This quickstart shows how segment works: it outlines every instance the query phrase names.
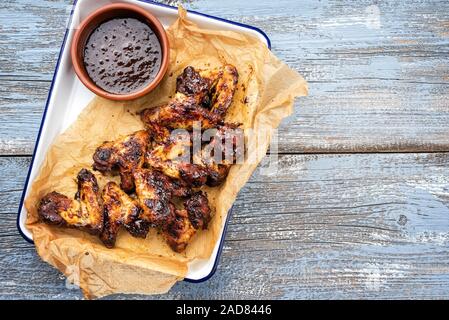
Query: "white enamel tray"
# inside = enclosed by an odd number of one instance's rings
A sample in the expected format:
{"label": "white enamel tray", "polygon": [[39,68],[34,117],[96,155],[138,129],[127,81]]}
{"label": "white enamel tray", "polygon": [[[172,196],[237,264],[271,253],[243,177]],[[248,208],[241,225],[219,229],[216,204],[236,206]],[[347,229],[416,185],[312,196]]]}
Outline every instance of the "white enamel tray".
{"label": "white enamel tray", "polygon": [[[32,159],[20,204],[17,223],[19,231],[26,240],[32,243],[32,235],[25,225],[27,212],[22,204],[29,190],[30,184],[36,176],[46,153],[54,138],[65,130],[77,117],[82,110],[91,100],[95,96],[78,79],[72,67],[69,47],[74,31],[80,23],[92,12],[98,8],[107,4],[118,2],[134,3],[146,9],[158,18],[166,28],[177,19],[177,8],[153,2],[149,0],[124,0],[120,1],[102,0],[75,0],[60,52],[45,108]],[[270,41],[264,32],[257,28],[247,25],[192,11],[188,11],[188,18],[202,27],[210,29],[232,30],[250,34],[257,37],[270,47]],[[189,264],[189,270],[185,280],[192,282],[203,282],[212,276],[216,269],[222,248],[228,220],[232,209],[223,223],[220,239],[216,244],[210,259],[196,259]]]}

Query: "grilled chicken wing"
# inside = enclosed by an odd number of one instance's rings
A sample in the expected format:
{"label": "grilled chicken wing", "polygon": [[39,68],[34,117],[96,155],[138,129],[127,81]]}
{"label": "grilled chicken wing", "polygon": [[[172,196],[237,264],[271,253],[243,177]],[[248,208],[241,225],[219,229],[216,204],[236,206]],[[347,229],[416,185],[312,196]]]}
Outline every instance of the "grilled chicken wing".
{"label": "grilled chicken wing", "polygon": [[191,223],[188,217],[188,214],[186,210],[175,210],[174,219],[168,224],[166,229],[163,231],[163,235],[169,245],[174,251],[179,252],[184,251],[190,240],[196,232],[196,230]]}
{"label": "grilled chicken wing", "polygon": [[210,142],[203,146],[200,154],[193,154],[193,162],[202,166],[208,172],[207,185],[212,187],[217,186],[223,182],[228,174],[231,166],[244,155],[243,142],[244,137],[242,130],[233,125],[227,125],[218,127],[210,140]]}
{"label": "grilled chicken wing", "polygon": [[134,176],[136,188],[136,193],[143,211],[142,218],[153,226],[165,230],[175,217],[175,208],[171,202],[170,202],[173,196],[183,197],[188,196],[192,193],[191,189],[183,185],[179,182],[172,181],[172,180],[160,172],[152,169],[138,169],[134,171]]}
{"label": "grilled chicken wing", "polygon": [[179,179],[184,182],[194,187],[199,187],[203,185],[207,182],[208,178],[208,171],[203,166],[195,164],[188,163],[181,161],[176,161],[168,160],[162,161],[158,158],[152,153],[150,153],[146,160],[148,165],[156,169],[161,171],[168,176],[175,179]]}
{"label": "grilled chicken wing", "polygon": [[209,71],[204,71],[200,73],[203,78],[212,79],[212,86],[210,90],[211,94],[210,100],[210,104],[212,113],[219,115],[220,117],[224,117],[231,103],[237,86],[238,80],[238,74],[237,70],[234,66],[230,65],[225,65],[224,67],[217,70]]}
{"label": "grilled chicken wing", "polygon": [[201,75],[191,66],[187,66],[183,71],[183,73],[178,76],[176,80],[176,92],[182,93],[184,96],[194,97],[197,105],[203,106],[209,108],[210,106],[210,91],[214,80],[211,73],[208,77]]}
{"label": "grilled chicken wing", "polygon": [[209,206],[208,198],[206,196],[203,192],[200,191],[195,193],[190,197],[184,201],[184,206],[188,214],[189,219],[192,225],[196,229],[206,229],[211,219],[211,210]]}
{"label": "grilled chicken wing", "polygon": [[169,245],[174,251],[179,252],[184,251],[190,240],[195,234],[197,229],[206,229],[211,217],[207,197],[201,192],[196,192],[184,202],[185,209],[181,210],[175,210],[175,217],[163,232],[164,237]]}
{"label": "grilled chicken wing", "polygon": [[103,216],[99,199],[99,190],[97,181],[94,175],[86,169],[82,169],[78,174],[78,191],[75,196],[75,200],[69,198],[57,192],[51,192],[42,198],[38,206],[38,214],[40,219],[45,222],[51,224],[64,227],[73,227],[87,231],[92,234],[96,234],[100,233],[103,227]]}
{"label": "grilled chicken wing", "polygon": [[129,193],[134,189],[134,185],[132,175],[133,170],[142,166],[144,162],[144,156],[150,141],[150,136],[147,131],[141,130],[116,141],[103,143],[100,147],[98,147],[93,156],[94,163],[93,168],[103,173],[118,170],[121,178],[121,187],[124,191]]}
{"label": "grilled chicken wing", "polygon": [[163,141],[154,144],[153,148],[146,153],[145,162],[148,166],[161,171],[166,175],[172,178],[184,181],[185,183],[194,187],[198,187],[205,184],[207,180],[207,171],[202,166],[192,163],[191,150],[192,144],[191,135],[186,132],[185,134],[176,136],[169,136]]}
{"label": "grilled chicken wing", "polygon": [[228,64],[220,68],[197,71],[191,66],[186,67],[181,75],[178,76],[177,81],[176,91],[190,97],[194,97],[198,105],[200,105],[210,109],[213,113],[223,117],[230,105],[235,92],[238,80],[238,74],[237,69],[233,66]]}
{"label": "grilled chicken wing", "polygon": [[141,112],[141,118],[149,130],[153,132],[155,126],[161,126],[168,127],[172,129],[181,129],[192,130],[192,129],[196,123],[200,123],[202,129],[206,129],[214,127],[218,124],[222,123],[222,118],[218,115],[213,113],[209,110],[197,104],[197,100],[193,97],[187,96],[181,93],[176,93],[173,99],[171,100],[165,105],[157,107],[145,109]]}
{"label": "grilled chicken wing", "polygon": [[137,237],[145,238],[149,230],[149,224],[140,218],[141,213],[142,211],[137,201],[129,196],[114,182],[108,182],[103,190],[104,226],[100,238],[107,247],[111,248],[115,245],[116,237],[121,226],[125,227],[126,229],[132,236]]}
{"label": "grilled chicken wing", "polygon": [[193,67],[187,67],[177,79],[177,91],[174,97],[165,105],[158,107],[146,109],[142,111],[141,116],[142,120],[150,130],[156,126],[162,126],[174,129],[179,128],[191,130],[196,122],[200,122],[202,129],[212,128],[219,124],[223,124],[223,119],[232,101],[236,88],[238,80],[238,74],[236,68],[230,64],[216,70],[199,72],[195,71]]}
{"label": "grilled chicken wing", "polygon": [[194,187],[199,187],[206,184],[210,186],[216,186],[222,183],[226,177],[232,164],[243,155],[242,142],[243,136],[243,132],[231,124],[214,129],[210,142],[204,145],[197,153],[193,153],[192,146],[192,136],[186,133],[183,137],[175,136],[170,136],[163,141],[154,144],[153,148],[148,150],[145,157],[145,162],[148,166],[161,171],[166,175],[172,178],[180,180]]}

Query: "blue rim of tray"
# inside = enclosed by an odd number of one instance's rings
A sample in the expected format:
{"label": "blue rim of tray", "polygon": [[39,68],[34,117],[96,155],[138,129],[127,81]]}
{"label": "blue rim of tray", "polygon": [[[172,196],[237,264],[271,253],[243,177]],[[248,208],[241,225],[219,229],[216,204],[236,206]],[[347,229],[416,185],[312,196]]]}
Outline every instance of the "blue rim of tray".
{"label": "blue rim of tray", "polygon": [[[46,102],[34,149],[24,186],[18,210],[17,220],[16,222],[17,228],[22,237],[29,243],[34,244],[34,241],[25,234],[21,228],[20,223],[20,218],[25,196],[34,162],[41,135],[42,129],[46,118],[48,107],[52,93],[56,77],[58,72],[62,54],[65,48],[67,38],[69,31],[67,27],[59,53]],[[233,207],[228,212],[219,247],[213,267],[210,273],[206,276],[200,279],[193,279],[185,278],[184,281],[194,283],[199,283],[207,280],[213,276],[217,269],[224,243],[225,236]],[[271,42],[267,35],[259,28],[249,25],[210,15],[192,10],[186,10],[190,13],[231,24],[256,31],[263,36],[266,40],[268,48],[271,50]],[[172,9],[173,10],[178,10],[177,7],[155,2],[151,0],[136,0],[136,1],[148,3],[158,6]],[[67,26],[71,25],[73,14],[78,0],[74,0],[70,14],[70,17]]]}

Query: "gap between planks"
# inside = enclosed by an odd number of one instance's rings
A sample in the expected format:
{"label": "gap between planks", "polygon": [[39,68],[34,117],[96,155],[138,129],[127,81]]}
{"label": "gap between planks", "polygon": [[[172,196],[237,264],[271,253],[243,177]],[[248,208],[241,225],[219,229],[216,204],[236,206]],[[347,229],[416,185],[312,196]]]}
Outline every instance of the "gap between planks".
{"label": "gap between planks", "polygon": [[[314,151],[308,152],[309,151],[301,152],[278,152],[277,154],[281,156],[287,155],[350,155],[385,154],[393,154],[391,155],[400,154],[432,154],[445,153],[449,153],[449,150],[435,150],[427,151],[419,150],[421,151],[407,150],[403,151],[383,150],[377,151],[346,151],[338,152],[334,151],[324,152],[312,152]],[[0,154],[0,158],[23,158],[27,157],[31,158],[34,154]],[[266,157],[272,155],[268,150]]]}

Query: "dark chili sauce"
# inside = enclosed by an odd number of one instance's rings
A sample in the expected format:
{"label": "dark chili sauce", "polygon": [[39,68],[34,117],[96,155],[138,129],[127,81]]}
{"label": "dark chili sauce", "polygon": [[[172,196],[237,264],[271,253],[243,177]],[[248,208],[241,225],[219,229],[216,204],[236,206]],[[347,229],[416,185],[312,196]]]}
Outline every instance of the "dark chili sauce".
{"label": "dark chili sauce", "polygon": [[87,41],[84,50],[84,65],[89,76],[95,84],[107,92],[117,94],[126,94],[138,91],[154,80],[161,67],[162,56],[160,43],[157,37],[149,25],[135,18],[115,18],[102,23],[92,32]]}

